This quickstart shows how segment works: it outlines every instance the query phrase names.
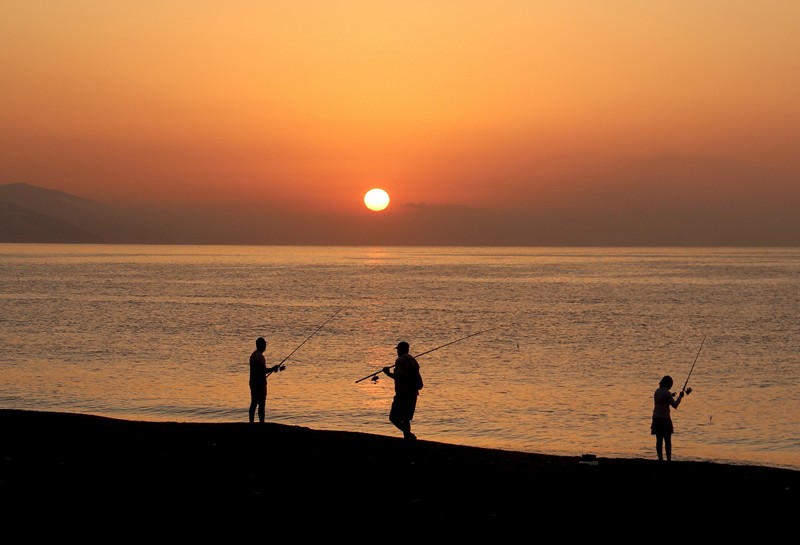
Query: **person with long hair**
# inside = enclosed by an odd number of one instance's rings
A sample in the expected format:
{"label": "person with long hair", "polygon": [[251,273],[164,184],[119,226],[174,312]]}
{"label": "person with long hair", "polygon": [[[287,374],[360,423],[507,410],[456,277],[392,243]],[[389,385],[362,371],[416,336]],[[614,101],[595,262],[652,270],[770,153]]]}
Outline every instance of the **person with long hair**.
{"label": "person with long hair", "polygon": [[654,407],[652,416],[651,431],[651,435],[656,435],[656,449],[658,460],[663,461],[666,453],[666,460],[671,462],[672,446],[672,435],[674,431],[673,423],[671,419],[671,408],[677,409],[684,395],[684,390],[677,395],[669,390],[673,387],[673,380],[671,376],[667,375],[660,380],[658,388],[654,391]]}

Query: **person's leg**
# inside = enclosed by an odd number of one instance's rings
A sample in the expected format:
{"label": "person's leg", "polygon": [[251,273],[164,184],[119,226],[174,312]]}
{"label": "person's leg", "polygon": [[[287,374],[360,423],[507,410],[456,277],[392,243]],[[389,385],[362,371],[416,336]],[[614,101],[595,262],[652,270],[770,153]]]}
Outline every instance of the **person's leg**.
{"label": "person's leg", "polygon": [[402,431],[405,439],[414,439],[416,438],[410,429],[411,421],[411,417],[408,415],[413,415],[413,405],[409,404],[409,399],[403,397],[395,396],[390,413],[389,419],[395,427]]}
{"label": "person's leg", "polygon": [[663,461],[663,450],[664,436],[658,432],[656,435],[656,448],[658,460]]}
{"label": "person's leg", "polygon": [[667,461],[671,461],[671,434],[666,434],[664,437],[664,444],[666,455],[666,459]]}
{"label": "person's leg", "polygon": [[395,423],[396,427],[402,431],[405,439],[416,439],[416,437],[411,431],[411,423],[406,416],[400,417],[402,418],[397,418]]}
{"label": "person's leg", "polygon": [[265,419],[266,393],[266,388],[258,392],[258,396],[256,400],[256,404],[258,409],[259,422],[264,424]]}
{"label": "person's leg", "polygon": [[393,400],[389,415],[389,420],[394,426],[403,431],[403,426],[401,414],[401,401],[396,395]]}
{"label": "person's leg", "polygon": [[255,412],[257,405],[257,398],[251,387],[251,402],[249,408],[249,415],[248,413],[250,423],[254,423]]}
{"label": "person's leg", "polygon": [[407,404],[405,408],[405,423],[404,438],[412,440],[416,439],[416,435],[411,432],[411,424],[415,411],[416,403],[417,399],[415,395],[407,400]]}
{"label": "person's leg", "polygon": [[403,420],[398,416],[396,412],[390,412],[389,419],[392,424],[400,430],[405,432],[406,427]]}

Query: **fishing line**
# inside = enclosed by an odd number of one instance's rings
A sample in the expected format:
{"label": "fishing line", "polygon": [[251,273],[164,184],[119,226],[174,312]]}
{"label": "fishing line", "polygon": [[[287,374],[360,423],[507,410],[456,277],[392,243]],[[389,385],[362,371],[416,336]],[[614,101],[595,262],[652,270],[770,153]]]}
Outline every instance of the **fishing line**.
{"label": "fishing line", "polygon": [[[439,346],[416,355],[415,358],[418,358],[424,355],[435,351],[450,345],[495,329],[497,329],[501,326],[497,326],[492,328],[491,328],[471,334]],[[354,382],[358,383],[369,378],[375,377],[384,371],[382,368],[381,370],[368,375],[357,380]],[[396,365],[393,365],[388,368],[392,368]]]}
{"label": "fishing line", "polygon": [[[286,369],[284,363],[301,347],[309,340],[329,322],[342,310],[347,307],[341,307],[331,316],[324,322],[312,333],[302,342],[288,355],[278,364],[278,371],[282,371]],[[274,372],[270,371],[266,374],[268,376]]]}

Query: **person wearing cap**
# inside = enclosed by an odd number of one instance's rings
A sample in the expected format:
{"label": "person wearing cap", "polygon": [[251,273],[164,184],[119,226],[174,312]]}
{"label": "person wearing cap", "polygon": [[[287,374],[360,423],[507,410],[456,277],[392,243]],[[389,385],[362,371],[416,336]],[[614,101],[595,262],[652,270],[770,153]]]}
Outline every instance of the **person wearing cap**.
{"label": "person wearing cap", "polygon": [[267,368],[264,353],[266,349],[267,343],[263,336],[256,339],[256,349],[251,355],[249,361],[249,367],[250,371],[249,378],[251,401],[249,408],[249,422],[254,424],[256,408],[257,409],[260,423],[264,423],[265,419],[265,408],[267,393],[267,376],[272,373],[280,370],[280,364]]}
{"label": "person wearing cap", "polygon": [[383,372],[394,380],[395,395],[392,404],[389,416],[390,422],[403,432],[404,439],[413,441],[417,436],[411,432],[411,425],[415,412],[419,391],[423,386],[422,379],[418,362],[409,352],[409,342],[402,341],[396,346],[397,356],[393,372],[390,367],[384,367]]}

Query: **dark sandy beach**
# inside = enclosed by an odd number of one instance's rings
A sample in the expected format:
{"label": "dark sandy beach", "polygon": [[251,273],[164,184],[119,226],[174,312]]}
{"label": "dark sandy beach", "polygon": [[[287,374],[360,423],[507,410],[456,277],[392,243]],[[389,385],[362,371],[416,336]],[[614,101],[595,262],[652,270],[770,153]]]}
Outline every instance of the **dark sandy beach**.
{"label": "dark sandy beach", "polygon": [[294,537],[375,533],[398,536],[410,533],[469,536],[489,530],[496,538],[521,532],[614,538],[607,532],[622,532],[632,538],[643,528],[652,540],[654,533],[712,532],[716,536],[755,531],[768,542],[790,528],[799,511],[800,472],[786,469],[693,462],[598,458],[589,464],[581,457],[563,457],[445,444],[422,439],[410,444],[395,436],[317,430],[280,424],[139,422],[76,414],[0,409],[2,435],[0,489],[7,520],[13,524],[25,513],[72,522],[89,519],[114,524],[124,521],[128,532],[219,532],[226,524],[240,532],[249,524],[268,535],[291,533]]}

